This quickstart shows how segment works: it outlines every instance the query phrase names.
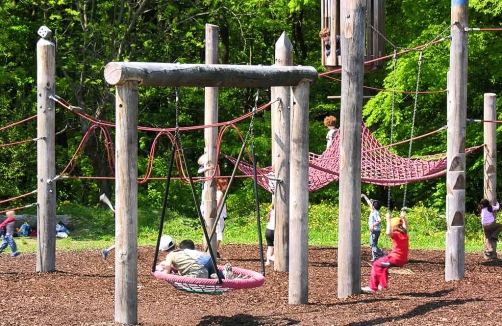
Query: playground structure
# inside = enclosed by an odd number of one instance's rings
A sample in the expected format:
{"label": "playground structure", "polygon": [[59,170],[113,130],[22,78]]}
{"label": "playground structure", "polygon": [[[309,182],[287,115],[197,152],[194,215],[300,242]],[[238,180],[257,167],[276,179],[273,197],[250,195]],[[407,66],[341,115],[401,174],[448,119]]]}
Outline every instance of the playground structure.
{"label": "playground structure", "polygon": [[[155,63],[114,62],[107,65],[104,72],[106,81],[110,84],[116,86],[116,119],[117,123],[116,144],[116,234],[117,249],[116,257],[121,257],[116,262],[115,320],[119,323],[137,323],[137,254],[137,163],[137,138],[138,86],[239,87],[292,87],[292,103],[289,103],[289,98],[281,99],[283,107],[291,107],[292,112],[291,127],[291,140],[291,187],[298,190],[291,193],[289,199],[293,207],[290,216],[291,236],[299,240],[290,244],[296,252],[305,253],[297,262],[298,270],[290,264],[290,273],[299,279],[306,275],[307,265],[306,255],[308,243],[307,236],[308,196],[303,195],[307,193],[308,153],[308,114],[308,104],[309,84],[317,78],[317,71],[311,67],[279,67],[212,65],[186,65]],[[290,298],[298,298],[298,303],[303,302],[307,294],[304,289],[291,287]],[[287,43],[287,38],[284,33],[278,42]],[[295,282],[299,286],[306,282]]]}
{"label": "playground structure", "polygon": [[[137,323],[137,180],[138,86],[239,87],[277,87],[276,94],[283,88],[288,89],[284,93],[288,94],[290,86],[292,96],[280,97],[280,110],[293,110],[292,118],[283,121],[288,131],[292,125],[290,138],[276,140],[282,143],[291,143],[291,153],[282,156],[278,164],[285,170],[291,169],[291,187],[297,189],[286,201],[292,203],[292,212],[289,216],[292,237],[299,240],[290,244],[290,248],[302,256],[289,266],[291,277],[296,278],[290,287],[290,303],[306,303],[308,293],[306,279],[308,262],[307,257],[308,242],[307,229],[308,203],[307,188],[308,156],[308,110],[309,84],[317,78],[317,71],[311,67],[282,67],[211,65],[185,65],[157,63],[111,62],[105,68],[105,79],[110,84],[116,86],[116,137],[115,160],[116,173],[115,198],[116,226],[115,275],[115,317],[117,322],[128,323]],[[39,146],[38,156],[42,158],[54,157],[54,146],[55,52],[54,44],[45,38],[51,33],[44,34],[48,29],[44,28],[39,31],[42,38],[37,45],[39,64],[38,74],[39,96],[44,101],[39,104],[39,131],[43,139],[50,139]],[[55,246],[51,236],[51,224],[55,203],[55,173],[54,164],[45,165],[39,176],[40,185],[38,190],[39,200],[44,201],[39,207],[40,225],[43,232],[38,239],[40,244],[47,242],[49,246],[40,246],[37,255],[44,264],[37,265],[37,271],[52,271],[55,267]],[[278,41],[282,49],[292,51],[292,45],[284,33]]]}
{"label": "playground structure", "polygon": [[[465,176],[461,175],[466,172],[462,170],[462,158],[465,166],[465,157],[462,157],[462,155],[455,155],[462,152],[461,144],[455,144],[455,146],[460,146],[457,152],[449,150],[449,157],[450,159],[452,154],[455,165],[453,168],[452,163],[449,159],[448,168],[449,166],[449,171],[454,171],[454,176],[450,177],[449,185],[452,186],[451,191],[449,187],[449,199],[450,201],[454,200],[457,208],[451,211],[454,212],[454,216],[453,221],[450,225],[455,227],[452,232],[455,235],[449,238],[451,241],[455,241],[461,238],[462,234],[462,217],[463,217],[461,208],[462,202],[462,176],[465,180]],[[50,216],[50,210],[46,207],[52,205],[55,195],[55,186],[53,182],[51,182],[54,178],[54,174],[50,170],[45,172],[41,175],[47,175],[46,179],[42,178],[39,187],[39,197],[41,192],[45,194],[42,198],[42,203],[46,203],[46,205],[41,205],[40,209],[46,213],[46,216]],[[124,80],[129,80],[125,82],[124,81],[124,85],[120,85],[117,89],[117,95],[128,95],[133,98],[137,91],[138,81],[135,79],[146,78],[147,73],[146,75],[141,72],[137,73],[139,74],[133,73]],[[47,96],[46,103],[39,103],[39,108],[44,109],[44,114],[49,117],[51,109],[54,112],[50,97],[41,89],[45,88],[49,94],[52,87],[52,91],[53,89],[52,85],[55,85],[50,79],[46,81],[42,78],[40,78],[41,84],[39,81],[39,98]],[[138,104],[133,101],[124,99],[120,102],[117,102],[117,117],[119,117],[119,110],[122,115],[122,128],[125,128],[125,124],[129,123],[133,124],[134,117],[127,109],[133,108],[135,104]],[[130,183],[125,182],[132,178],[130,174],[128,177],[129,179],[126,178],[119,183],[128,191],[134,190],[132,188],[134,182]],[[133,162],[128,161],[126,162],[122,162],[122,166],[126,166],[126,172],[131,172],[128,170],[133,169]],[[41,265],[40,269],[38,265],[39,259],[37,259],[37,270],[39,270],[44,269],[45,263],[49,260],[45,259],[40,259]],[[47,153],[52,151],[50,142],[45,148],[42,148],[42,152]],[[218,72],[208,71],[203,71],[203,73],[207,73],[209,77],[213,73],[220,77],[225,76],[222,74],[218,75]],[[51,257],[46,255],[51,251],[50,242],[47,250],[40,256],[45,257]],[[121,71],[124,69],[126,70],[136,68],[136,67],[123,66],[116,69]],[[155,69],[161,69],[165,67],[159,66],[148,71],[149,74],[153,72],[159,72]],[[453,254],[456,256],[454,261],[458,262],[459,260],[456,258],[461,258],[461,252]],[[117,141],[117,149],[116,154],[123,153],[126,151],[123,147],[119,152]],[[126,194],[122,194],[123,200],[127,203],[129,198]],[[131,135],[127,132],[123,130],[122,131],[123,140],[125,136],[129,136]],[[214,86],[225,86],[225,82],[231,84],[230,80]],[[168,82],[162,78],[159,78],[158,82],[161,83]],[[493,174],[494,168],[493,169],[493,162],[492,165],[488,170]],[[177,75],[177,73],[173,73],[173,76],[179,77],[183,77],[183,74]],[[197,65],[198,66],[190,67],[190,69],[197,69],[201,68]],[[190,85],[188,81],[184,80],[183,79],[183,83],[187,83],[186,87]],[[453,101],[455,105],[459,105],[460,101]],[[460,93],[459,89],[450,96]],[[449,135],[455,132],[448,129]],[[50,122],[46,122],[46,126],[50,126]],[[120,77],[118,82],[123,82]],[[51,65],[47,65],[47,69],[49,69]],[[134,79],[133,81],[126,79],[128,78]],[[135,130],[130,128],[129,127],[128,131]],[[492,151],[491,155],[492,159],[494,154]],[[46,229],[51,230],[50,225]],[[462,243],[456,243],[459,247]],[[455,138],[457,138],[456,135],[451,135]],[[173,67],[168,67],[171,69],[176,69]],[[46,76],[50,77],[50,73]],[[343,102],[343,94],[342,96],[342,104]],[[308,122],[308,118],[304,120]],[[451,221],[449,219],[449,227]],[[219,71],[222,72],[226,73],[226,71]],[[459,137],[461,142],[462,137]],[[465,137],[463,137],[464,141],[465,143]],[[180,86],[186,86],[184,85],[177,85]],[[211,80],[211,77],[207,78]],[[455,90],[455,87],[451,88]],[[119,88],[121,91],[119,94]],[[117,201],[119,198],[117,195]],[[192,72],[192,77],[194,74]],[[345,96],[345,101],[347,98]],[[456,128],[451,128],[454,130]],[[449,148],[451,147],[449,143]],[[50,51],[46,53],[50,53]],[[208,69],[211,67],[207,67]],[[244,73],[248,73],[247,71]],[[211,84],[208,86],[212,86]],[[457,88],[459,87],[457,84]],[[455,274],[456,272],[452,273]],[[464,118],[465,121],[465,115]]]}
{"label": "playground structure", "polygon": [[[369,72],[382,68],[384,64],[384,60],[378,59],[385,55],[385,0],[363,0],[362,3],[366,8],[365,13],[366,26],[364,48],[364,60],[365,62],[364,71]],[[324,41],[321,40],[321,55],[322,65],[329,71],[335,71],[339,72],[342,65],[341,48],[341,43],[339,40],[344,23],[343,18],[348,16],[343,11],[342,0],[321,0],[321,30],[326,29],[330,31],[330,41],[331,49],[328,56]],[[347,18],[347,22],[351,20]]]}

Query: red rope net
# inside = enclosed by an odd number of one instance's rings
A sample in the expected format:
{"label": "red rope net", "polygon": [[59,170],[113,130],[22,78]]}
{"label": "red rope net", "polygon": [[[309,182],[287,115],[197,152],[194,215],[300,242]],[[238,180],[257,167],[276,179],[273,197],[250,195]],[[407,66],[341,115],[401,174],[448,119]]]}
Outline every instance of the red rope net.
{"label": "red rope net", "polygon": [[[361,160],[361,181],[365,183],[388,186],[394,186],[436,178],[445,174],[447,161],[446,154],[415,158],[403,158],[389,151],[387,147],[381,145],[371,133],[369,129],[363,124],[362,129]],[[332,141],[330,147],[320,155],[309,153],[309,192],[320,189],[330,183],[338,180],[340,164],[339,160],[340,154],[340,132],[337,132]],[[257,168],[258,184],[271,193],[273,192],[274,181],[269,177],[273,175],[272,167]],[[238,167],[245,174],[252,176],[253,166],[246,162],[241,162]],[[466,149],[466,155],[479,148],[483,147],[483,144]],[[235,165],[236,158],[226,156]]]}

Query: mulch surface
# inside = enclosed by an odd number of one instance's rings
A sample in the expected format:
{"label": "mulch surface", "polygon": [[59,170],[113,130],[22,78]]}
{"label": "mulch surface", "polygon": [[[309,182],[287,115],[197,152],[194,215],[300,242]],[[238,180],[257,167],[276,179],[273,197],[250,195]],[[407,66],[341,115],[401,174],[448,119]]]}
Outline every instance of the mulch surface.
{"label": "mulch surface", "polygon": [[[154,253],[152,247],[140,247],[138,255],[138,321],[140,325],[458,325],[502,325],[502,262],[498,260],[484,260],[481,253],[466,253],[465,279],[448,282],[444,280],[444,253],[440,251],[411,251],[409,263],[404,268],[391,270],[389,278],[389,289],[371,294],[362,294],[343,299],[337,298],[337,247],[310,247],[309,252],[309,303],[302,305],[288,305],[288,273],[274,271],[273,266],[266,267],[266,280],[264,285],[258,288],[234,291],[221,295],[191,294],[176,290],[169,284],[151,277],[150,270]],[[56,252],[56,273],[36,273],[35,253],[29,253],[13,258],[6,251],[0,258],[0,285],[3,293],[0,310],[0,325],[122,325],[114,322],[114,254],[106,260],[102,260],[100,250]],[[236,266],[257,271],[261,270],[258,246],[226,245],[221,250],[223,262],[229,262]],[[361,276],[364,286],[368,282],[370,270],[368,249],[363,247]]]}

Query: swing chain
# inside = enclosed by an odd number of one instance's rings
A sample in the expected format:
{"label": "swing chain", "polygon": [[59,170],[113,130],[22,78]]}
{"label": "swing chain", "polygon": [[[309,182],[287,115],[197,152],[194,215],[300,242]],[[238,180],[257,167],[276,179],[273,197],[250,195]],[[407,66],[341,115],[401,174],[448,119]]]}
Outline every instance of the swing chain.
{"label": "swing chain", "polygon": [[259,88],[256,93],[255,100],[255,104],[252,110],[253,114],[252,113],[249,129],[248,134],[250,137],[251,143],[254,147],[254,140],[255,142],[254,135],[254,122],[257,111],[258,105],[258,103],[260,91]]}
{"label": "swing chain", "polygon": [[177,136],[179,133],[179,94],[179,87],[175,87],[175,132]]}
{"label": "swing chain", "polygon": [[[422,61],[423,55],[423,51],[420,51],[420,53],[418,63],[417,81],[416,85],[415,98],[413,112],[411,129],[410,134],[410,138],[408,156],[408,162],[410,161],[412,149],[412,145],[414,133],[414,129],[417,107],[418,101],[419,89],[421,74]],[[403,203],[402,207],[406,207],[406,205],[407,187],[408,183],[405,183],[403,199]]]}
{"label": "swing chain", "polygon": [[[393,85],[392,97],[391,118],[391,122],[390,141],[390,145],[394,144],[393,143],[393,130],[395,115],[395,107],[396,89],[395,91],[396,85],[396,81],[397,59],[397,51],[395,48],[394,52],[393,61]],[[391,202],[391,187],[388,187],[388,202],[387,206],[390,212]],[[391,170],[392,168],[392,163],[391,165]]]}

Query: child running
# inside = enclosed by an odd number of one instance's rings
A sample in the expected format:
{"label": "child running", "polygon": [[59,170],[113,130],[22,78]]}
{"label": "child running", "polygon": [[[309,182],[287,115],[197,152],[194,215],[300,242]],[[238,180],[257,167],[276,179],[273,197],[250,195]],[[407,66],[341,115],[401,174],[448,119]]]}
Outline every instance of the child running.
{"label": "child running", "polygon": [[408,262],[409,240],[407,230],[406,214],[402,209],[400,218],[391,218],[390,212],[386,214],[386,232],[392,240],[392,249],[389,254],[376,260],[372,265],[369,285],[362,288],[362,292],[369,293],[388,288],[388,271],[390,267],[402,267]]}
{"label": "child running", "polygon": [[15,219],[15,211],[7,211],[6,214],[7,218],[0,225],[0,230],[5,229],[1,236],[2,241],[0,245],[0,253],[2,253],[5,248],[9,246],[11,250],[11,256],[16,258],[20,254],[17,250],[17,246],[13,238],[14,233]]}

